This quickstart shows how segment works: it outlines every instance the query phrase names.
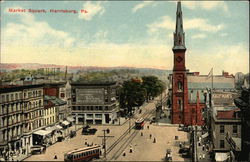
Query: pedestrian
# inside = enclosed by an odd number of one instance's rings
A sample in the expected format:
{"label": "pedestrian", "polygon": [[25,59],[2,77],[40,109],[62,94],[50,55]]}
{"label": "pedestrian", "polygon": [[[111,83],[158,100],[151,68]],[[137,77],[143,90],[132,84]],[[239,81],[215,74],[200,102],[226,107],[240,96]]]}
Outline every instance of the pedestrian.
{"label": "pedestrian", "polygon": [[152,138],[152,134],[150,134],[150,140]]}
{"label": "pedestrian", "polygon": [[199,155],[199,159],[202,159],[202,157],[200,153]]}
{"label": "pedestrian", "polygon": [[126,156],[126,153],[124,149],[123,154],[123,156]]}
{"label": "pedestrian", "polygon": [[179,146],[181,149],[182,147],[182,143],[180,141]]}
{"label": "pedestrian", "polygon": [[149,125],[148,124],[147,129],[149,129]]}
{"label": "pedestrian", "polygon": [[57,155],[55,153],[54,159],[57,159]]}
{"label": "pedestrian", "polygon": [[132,146],[130,146],[130,153],[134,152],[132,150]]}
{"label": "pedestrian", "polygon": [[205,151],[205,145],[203,145],[202,148],[203,151]]}
{"label": "pedestrian", "polygon": [[143,132],[141,132],[141,136],[143,136]]}
{"label": "pedestrian", "polygon": [[156,143],[156,139],[154,137],[153,143]]}
{"label": "pedestrian", "polygon": [[205,154],[203,154],[203,159],[205,159]]}

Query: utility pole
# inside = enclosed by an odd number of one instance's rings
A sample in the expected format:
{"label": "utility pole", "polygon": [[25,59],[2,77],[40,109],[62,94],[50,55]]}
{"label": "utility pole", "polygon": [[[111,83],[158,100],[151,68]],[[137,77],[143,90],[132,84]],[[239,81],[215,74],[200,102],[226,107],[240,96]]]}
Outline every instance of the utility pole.
{"label": "utility pole", "polygon": [[78,114],[76,112],[75,117],[75,131],[77,131],[76,125],[76,121]]}
{"label": "utility pole", "polygon": [[131,125],[131,119],[129,115],[129,134],[131,131],[130,132]]}
{"label": "utility pole", "polygon": [[115,137],[113,136],[107,136],[106,133],[109,134],[110,132],[110,130],[109,129],[105,129],[101,131],[105,132],[104,133],[104,135],[103,136],[99,136],[97,137],[102,137],[103,139],[103,144],[104,148],[103,146],[104,150],[104,158],[106,159],[107,150],[106,149],[106,138],[109,137]]}

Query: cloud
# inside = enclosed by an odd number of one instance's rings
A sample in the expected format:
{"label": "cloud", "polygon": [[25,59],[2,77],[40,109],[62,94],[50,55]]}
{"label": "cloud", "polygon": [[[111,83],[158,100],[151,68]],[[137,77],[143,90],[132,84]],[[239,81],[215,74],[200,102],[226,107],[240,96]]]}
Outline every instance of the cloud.
{"label": "cloud", "polygon": [[[70,54],[67,48],[63,48],[57,47],[47,45],[38,47],[30,46],[31,47],[18,46],[12,47],[6,46],[3,52],[2,62],[8,63],[9,62],[14,62],[25,63],[32,62],[53,64],[66,65],[76,65],[99,66],[105,66],[109,67],[118,66],[148,67],[155,67],[159,68],[172,69],[172,57],[173,57],[170,46],[163,44],[152,44],[150,43],[142,45],[140,44],[115,44],[107,41],[105,42],[97,42],[89,44],[82,44],[82,46],[73,48]],[[43,51],[43,54],[36,52],[38,51]]]}
{"label": "cloud", "polygon": [[132,10],[133,13],[137,12],[138,10],[146,7],[153,4],[153,3],[157,4],[155,2],[151,1],[144,1],[140,3],[135,6]]}
{"label": "cloud", "polygon": [[209,23],[207,19],[195,18],[191,19],[187,19],[183,22],[184,26],[184,29],[188,30],[191,29],[197,29],[201,31],[212,32],[216,32],[221,30],[225,27],[224,26],[223,24],[214,25]]}
{"label": "cloud", "polygon": [[107,38],[108,32],[106,31],[97,31],[99,32],[95,33],[93,37],[99,40],[101,39],[102,40]]}
{"label": "cloud", "polygon": [[221,9],[225,12],[228,12],[228,7],[226,3],[222,1],[198,1],[200,2],[194,1],[183,1],[182,3],[182,7],[183,6],[187,8],[192,10],[197,9],[212,10],[217,9]]}
{"label": "cloud", "polygon": [[[183,21],[184,30],[187,30],[196,29],[200,31],[211,32],[216,32],[221,30],[224,28],[224,24],[220,24],[216,25],[210,24],[208,20],[206,19],[198,18],[194,18],[192,19],[185,19],[185,21]],[[147,25],[148,29],[148,33],[152,34],[153,33],[157,32],[160,30],[170,30],[174,31],[175,29],[175,21],[168,16],[163,16],[151,24],[149,24]]]}
{"label": "cloud", "polygon": [[221,33],[220,35],[221,37],[225,37],[229,34],[227,33]]}
{"label": "cloud", "polygon": [[154,33],[158,31],[158,30],[165,29],[170,30],[174,30],[175,25],[175,21],[173,20],[168,16],[164,16],[160,18],[155,22],[151,24],[149,24],[147,25],[148,29],[149,34],[150,33]]}
{"label": "cloud", "polygon": [[207,37],[207,35],[203,34],[197,34],[190,37],[193,39],[202,39]]}
{"label": "cloud", "polygon": [[234,74],[239,71],[246,73],[249,71],[249,49],[248,44],[244,44],[240,43],[239,44],[231,45],[219,45],[211,47],[210,49],[206,51],[202,50],[191,50],[193,49],[188,50],[188,52],[186,60],[186,67],[192,71],[199,71],[203,74],[208,74],[209,70],[213,67],[214,67],[215,75],[220,74],[221,74],[222,70],[224,70],[232,74]]}
{"label": "cloud", "polygon": [[85,12],[81,13],[80,11],[78,18],[79,16],[79,19],[83,19],[89,21],[95,16],[98,15],[100,16],[104,14],[105,10],[103,6],[100,5],[104,3],[99,1],[97,2],[92,2],[88,1],[83,4],[83,9],[87,11],[89,13],[83,13]]}
{"label": "cloud", "polygon": [[[54,29],[46,22],[44,21],[36,21],[34,15],[27,12],[23,13],[19,13],[19,14],[12,13],[8,13],[13,15],[11,16],[16,16],[21,23],[15,23],[11,22],[6,25],[2,30],[2,40],[1,45],[22,46],[32,46],[47,45],[64,47],[68,47],[72,46],[75,41],[75,40],[69,33],[62,31]],[[21,9],[23,8],[21,7],[17,7]]]}

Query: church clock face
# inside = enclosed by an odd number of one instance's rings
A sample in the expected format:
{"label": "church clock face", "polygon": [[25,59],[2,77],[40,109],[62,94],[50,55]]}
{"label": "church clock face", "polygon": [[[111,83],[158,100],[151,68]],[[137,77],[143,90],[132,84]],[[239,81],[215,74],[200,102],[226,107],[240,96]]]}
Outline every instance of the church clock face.
{"label": "church clock face", "polygon": [[179,63],[184,59],[180,56],[178,56],[176,59],[177,62]]}

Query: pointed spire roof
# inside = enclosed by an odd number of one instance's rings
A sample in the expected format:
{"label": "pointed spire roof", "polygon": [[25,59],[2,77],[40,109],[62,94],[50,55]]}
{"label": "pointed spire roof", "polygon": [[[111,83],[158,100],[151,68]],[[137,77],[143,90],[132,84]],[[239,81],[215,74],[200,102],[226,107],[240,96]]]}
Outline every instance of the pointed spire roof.
{"label": "pointed spire roof", "polygon": [[174,35],[174,45],[173,50],[181,49],[186,50],[185,43],[185,34],[183,28],[183,21],[182,16],[181,3],[179,0],[177,3],[176,20],[176,27]]}

